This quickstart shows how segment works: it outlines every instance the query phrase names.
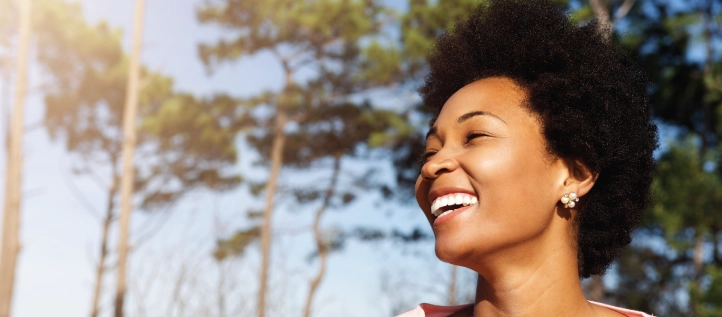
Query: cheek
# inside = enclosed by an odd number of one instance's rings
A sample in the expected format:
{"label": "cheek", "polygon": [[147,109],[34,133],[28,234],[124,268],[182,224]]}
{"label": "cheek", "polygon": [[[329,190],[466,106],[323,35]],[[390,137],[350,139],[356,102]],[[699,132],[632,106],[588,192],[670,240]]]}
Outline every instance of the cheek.
{"label": "cheek", "polygon": [[471,167],[470,174],[474,176],[473,181],[481,200],[479,217],[484,226],[492,230],[505,233],[514,232],[532,234],[536,231],[542,230],[552,218],[554,205],[549,203],[553,188],[553,182],[544,156],[533,144],[525,143],[515,144],[510,142],[506,146],[498,148],[494,151],[489,149],[482,155],[477,155],[476,163]]}

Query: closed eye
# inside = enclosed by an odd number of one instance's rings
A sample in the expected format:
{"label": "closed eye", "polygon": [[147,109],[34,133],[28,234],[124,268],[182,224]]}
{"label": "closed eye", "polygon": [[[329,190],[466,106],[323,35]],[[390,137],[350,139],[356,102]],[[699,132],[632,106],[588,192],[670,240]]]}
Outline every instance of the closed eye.
{"label": "closed eye", "polygon": [[428,161],[432,156],[436,154],[436,151],[427,151],[423,153],[420,155],[418,160],[421,165],[422,163],[422,165],[428,162]]}
{"label": "closed eye", "polygon": [[467,143],[476,138],[481,137],[490,136],[489,134],[481,132],[472,132],[467,135],[466,140]]}

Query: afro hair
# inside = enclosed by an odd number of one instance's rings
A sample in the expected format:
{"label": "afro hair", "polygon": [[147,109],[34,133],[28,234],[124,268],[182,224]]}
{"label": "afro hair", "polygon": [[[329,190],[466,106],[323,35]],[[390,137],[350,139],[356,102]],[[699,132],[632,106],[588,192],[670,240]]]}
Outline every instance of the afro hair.
{"label": "afro hair", "polygon": [[507,77],[520,86],[527,92],[527,106],[540,120],[548,151],[556,157],[578,160],[599,174],[596,183],[587,196],[577,219],[578,273],[583,278],[604,273],[623,247],[631,243],[631,233],[640,223],[642,214],[650,202],[650,189],[655,169],[653,153],[657,146],[657,129],[651,120],[651,111],[647,96],[647,79],[622,50],[608,41],[595,22],[580,26],[570,20],[563,8],[543,0],[493,0],[481,5],[467,20],[459,22],[452,31],[439,36],[429,59],[430,69],[424,84],[419,90],[425,104],[437,115],[449,97],[463,87],[477,80],[490,77]]}

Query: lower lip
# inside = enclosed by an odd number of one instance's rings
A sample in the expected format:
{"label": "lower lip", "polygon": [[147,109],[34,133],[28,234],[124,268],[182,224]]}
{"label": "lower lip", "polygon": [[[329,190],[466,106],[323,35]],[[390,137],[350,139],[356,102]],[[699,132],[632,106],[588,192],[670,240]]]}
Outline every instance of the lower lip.
{"label": "lower lip", "polygon": [[449,212],[444,216],[440,218],[436,218],[433,223],[433,226],[436,227],[445,223],[449,221],[457,215],[467,210],[474,205],[468,205],[470,206],[461,207],[453,210]]}

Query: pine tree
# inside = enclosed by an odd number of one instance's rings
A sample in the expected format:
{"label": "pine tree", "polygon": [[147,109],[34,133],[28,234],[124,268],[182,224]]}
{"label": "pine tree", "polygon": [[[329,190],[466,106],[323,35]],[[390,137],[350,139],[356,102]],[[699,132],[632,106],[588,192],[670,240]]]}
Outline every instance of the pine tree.
{"label": "pine tree", "polygon": [[[403,135],[412,131],[401,115],[392,111],[378,110],[367,103],[358,101],[363,93],[375,88],[385,87],[399,75],[400,60],[398,52],[386,45],[379,33],[382,29],[385,10],[374,1],[345,1],[329,0],[307,1],[278,0],[270,1],[247,1],[229,0],[211,2],[199,10],[199,20],[204,23],[212,23],[228,29],[235,37],[210,45],[200,45],[200,56],[211,69],[223,62],[267,52],[275,56],[283,71],[283,89],[279,92],[269,91],[243,101],[247,130],[244,134],[248,142],[264,158],[260,165],[267,167],[270,175],[266,181],[254,187],[256,193],[265,193],[264,211],[253,214],[263,216],[262,225],[242,230],[227,241],[220,241],[216,256],[221,258],[230,254],[238,254],[259,235],[262,257],[257,306],[257,316],[262,317],[266,311],[266,297],[270,263],[272,219],[282,169],[304,168],[322,166],[331,167],[331,175],[328,187],[318,188],[312,184],[294,192],[298,200],[306,204],[316,201],[322,202],[314,221],[316,253],[320,261],[320,269],[311,283],[304,315],[311,316],[313,296],[324,275],[328,252],[338,246],[338,239],[321,232],[320,221],[326,209],[349,203],[354,197],[346,186],[340,185],[339,174],[344,157],[357,155],[360,146],[369,148],[386,144],[390,135]],[[309,71],[312,77],[302,80],[298,77],[300,71]],[[272,116],[257,115],[256,109],[266,109]]]}
{"label": "pine tree", "polygon": [[[102,227],[99,245],[99,258],[95,266],[95,281],[90,316],[99,316],[105,275],[109,271],[108,260],[114,252],[108,244],[109,232],[118,216],[118,199],[121,175],[122,123],[128,78],[129,60],[122,48],[119,31],[111,29],[104,21],[92,26],[79,17],[83,16],[80,6],[59,1],[43,1],[37,7],[37,46],[44,48],[38,51],[38,63],[47,82],[43,90],[45,106],[44,125],[51,138],[63,144],[68,152],[75,157],[70,168],[76,176],[84,176],[106,191],[106,202],[101,213],[94,213]],[[222,95],[201,99],[187,93],[174,91],[172,79],[143,67],[140,71],[141,84],[138,98],[139,102],[137,148],[133,184],[136,209],[145,212],[154,212],[170,208],[187,193],[201,187],[219,191],[232,189],[240,183],[240,176],[229,172],[238,158],[234,143],[237,127],[224,123],[236,107],[235,101]]]}

